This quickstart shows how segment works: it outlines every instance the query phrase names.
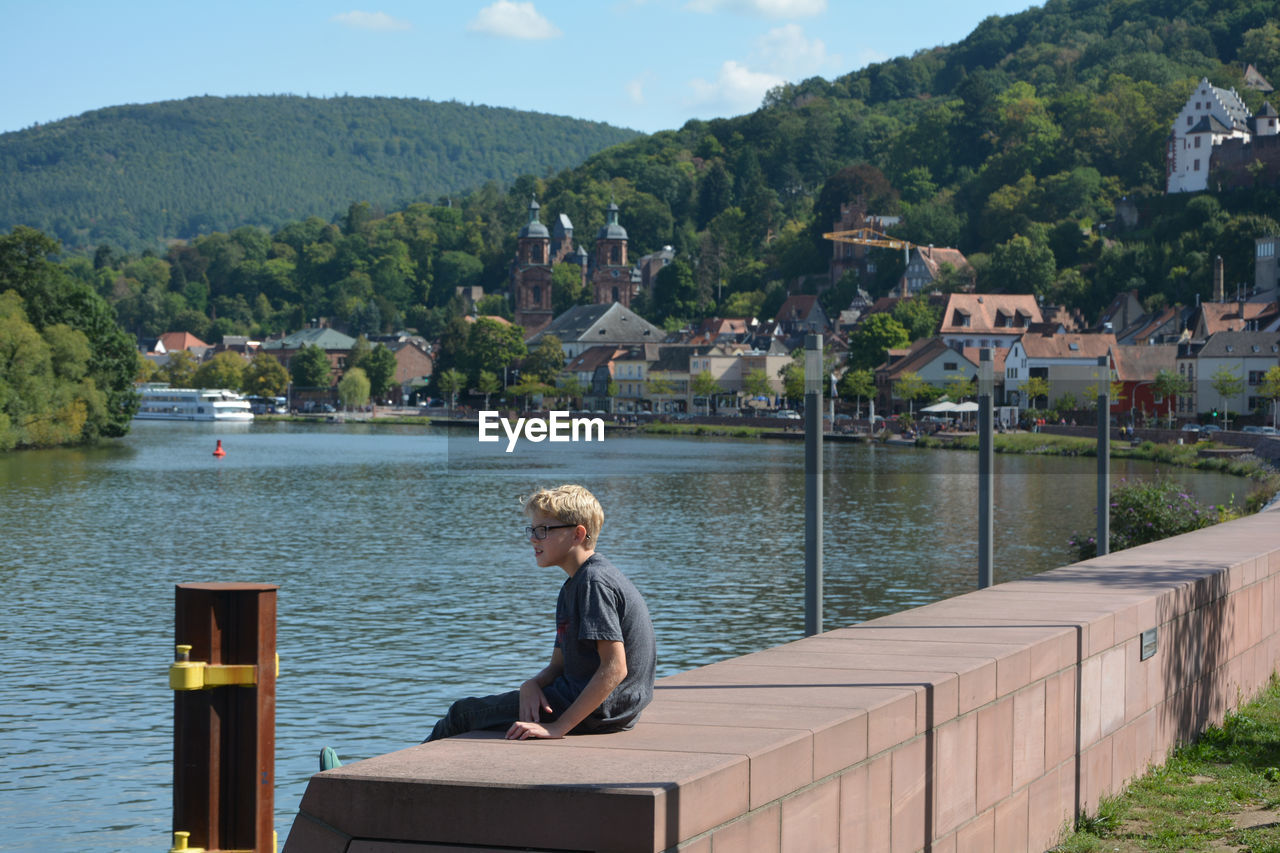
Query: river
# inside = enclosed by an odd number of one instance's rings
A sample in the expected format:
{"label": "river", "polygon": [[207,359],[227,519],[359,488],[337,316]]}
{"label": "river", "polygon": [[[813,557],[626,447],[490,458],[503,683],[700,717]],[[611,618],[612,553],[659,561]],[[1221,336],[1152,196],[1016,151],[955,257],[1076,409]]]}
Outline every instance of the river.
{"label": "river", "polygon": [[[128,437],[99,447],[0,454],[0,572],[8,592],[0,629],[0,750],[6,770],[0,776],[0,851],[166,849],[171,842],[172,700],[165,673],[172,658],[174,584],[187,582],[244,581],[279,583],[276,825],[283,843],[321,746],[333,745],[345,759],[380,754],[420,741],[452,698],[512,688],[540,668],[551,652],[554,599],[564,574],[533,565],[518,499],[537,487],[574,481],[591,487],[606,509],[600,549],[633,578],[649,602],[659,643],[659,676],[795,639],[803,634],[803,443],[625,436],[590,444],[478,444],[472,431],[385,426],[264,423],[240,426],[139,422]],[[970,590],[976,579],[976,454],[842,444],[824,448],[825,628],[844,625]],[[996,456],[995,581],[999,582],[1052,568],[1068,560],[1067,537],[1094,529],[1094,460]],[[1178,470],[1174,475],[1207,503],[1243,496],[1248,484],[1223,475]],[[1113,478],[1154,476],[1151,465],[1114,460]],[[229,455],[212,457],[216,437]]]}

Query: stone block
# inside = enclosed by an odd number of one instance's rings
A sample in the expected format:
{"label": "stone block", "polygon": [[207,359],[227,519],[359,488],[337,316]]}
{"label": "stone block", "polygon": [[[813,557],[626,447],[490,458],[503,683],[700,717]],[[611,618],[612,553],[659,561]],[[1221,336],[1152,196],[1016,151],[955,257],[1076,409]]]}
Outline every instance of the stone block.
{"label": "stone block", "polygon": [[1013,720],[1012,787],[1017,790],[1043,774],[1045,769],[1045,743],[1046,689],[1043,681],[1014,694]]}
{"label": "stone block", "polygon": [[921,849],[925,843],[927,769],[925,743],[923,737],[897,748],[892,754],[892,777],[891,848],[894,853],[908,853]]}
{"label": "stone block", "polygon": [[781,805],[781,849],[785,851],[814,851],[818,853],[838,853],[840,825],[840,784],[838,779],[834,779],[783,801]]}
{"label": "stone block", "polygon": [[969,714],[949,722],[938,728],[935,738],[935,834],[945,835],[973,818],[976,812],[977,758],[977,714]]}
{"label": "stone block", "polygon": [[892,814],[892,755],[886,754],[861,764],[838,777],[840,782],[840,848],[843,853],[891,853],[891,823],[886,817]]}
{"label": "stone block", "polygon": [[1012,788],[1013,734],[1014,703],[1011,696],[977,711],[977,776],[976,809],[982,811],[1009,795]]}
{"label": "stone block", "polygon": [[745,850],[754,853],[781,853],[781,804],[775,804],[767,808],[753,812],[726,826],[716,830],[711,837],[711,853],[740,853]]}
{"label": "stone block", "polygon": [[1013,794],[995,805],[994,850],[1015,853],[1019,851],[1030,851],[1028,831],[1028,791],[1024,789]]}

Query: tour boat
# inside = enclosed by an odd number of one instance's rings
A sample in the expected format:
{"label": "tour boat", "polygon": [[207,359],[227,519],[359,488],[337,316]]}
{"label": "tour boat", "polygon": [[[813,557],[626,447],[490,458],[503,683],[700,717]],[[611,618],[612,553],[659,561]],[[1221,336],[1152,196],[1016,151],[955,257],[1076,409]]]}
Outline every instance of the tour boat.
{"label": "tour boat", "polygon": [[141,404],[134,417],[138,419],[240,422],[251,421],[254,417],[249,402],[238,393],[223,389],[197,389],[173,388],[166,386],[143,386],[138,389],[141,396]]}

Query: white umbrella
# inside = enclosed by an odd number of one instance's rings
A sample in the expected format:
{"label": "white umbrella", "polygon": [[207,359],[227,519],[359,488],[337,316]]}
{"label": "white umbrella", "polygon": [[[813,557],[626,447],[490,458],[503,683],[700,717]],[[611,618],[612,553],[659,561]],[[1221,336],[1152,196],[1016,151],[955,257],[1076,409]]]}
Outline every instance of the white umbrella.
{"label": "white umbrella", "polygon": [[972,412],[977,412],[979,409],[977,402],[967,401],[954,405],[953,411],[961,413]]}
{"label": "white umbrella", "polygon": [[948,401],[943,401],[921,409],[921,412],[928,413],[944,413],[960,411],[956,404]]}

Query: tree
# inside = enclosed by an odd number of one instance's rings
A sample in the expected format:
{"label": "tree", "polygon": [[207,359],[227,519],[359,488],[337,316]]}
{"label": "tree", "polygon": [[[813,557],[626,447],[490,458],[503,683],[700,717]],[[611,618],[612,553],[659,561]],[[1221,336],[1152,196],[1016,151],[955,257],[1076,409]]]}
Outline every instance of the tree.
{"label": "tree", "polygon": [[480,317],[470,326],[463,358],[460,367],[464,367],[470,375],[477,376],[482,369],[497,373],[527,353],[521,327],[489,317]]}
{"label": "tree", "polygon": [[907,401],[909,405],[909,415],[914,416],[914,402],[919,399],[924,399],[936,393],[935,389],[916,373],[912,372],[906,372],[901,375],[893,387],[894,396],[899,399]]}
{"label": "tree", "polygon": [[396,354],[383,344],[379,343],[372,349],[362,365],[358,365],[365,371],[370,384],[370,394],[372,398],[377,399],[384,397],[394,381],[397,368]]}
{"label": "tree", "polygon": [[665,372],[657,371],[650,371],[646,378],[646,392],[645,396],[653,402],[652,398],[670,396],[674,394],[675,388],[669,377]]}
{"label": "tree", "polygon": [[856,400],[855,416],[860,417],[860,404],[863,397],[871,398],[875,393],[874,373],[870,368],[847,370],[838,383],[837,389],[842,398]]}
{"label": "tree", "polygon": [[1178,373],[1167,369],[1160,369],[1153,380],[1153,389],[1165,399],[1167,415],[1172,428],[1173,410],[1173,403],[1176,396],[1190,391],[1190,383],[1185,377]]}
{"label": "tree", "polygon": [[193,383],[193,377],[197,368],[197,363],[193,354],[185,349],[168,353],[168,360],[162,368],[158,371],[157,378],[175,388],[184,387],[191,387]]}
{"label": "tree", "polygon": [[1211,378],[1210,385],[1221,399],[1220,407],[1223,413],[1222,419],[1225,428],[1229,425],[1230,415],[1230,408],[1232,401],[1242,393],[1244,388],[1244,379],[1224,364]]}
{"label": "tree", "polygon": [[1272,428],[1279,428],[1277,410],[1280,406],[1280,365],[1268,369],[1265,373],[1258,393],[1266,399],[1270,400],[1272,404]]}
{"label": "tree", "polygon": [[289,381],[289,373],[276,358],[266,352],[259,352],[245,369],[241,386],[246,393],[255,396],[282,396],[286,391]]}
{"label": "tree", "polygon": [[239,391],[242,387],[246,364],[242,356],[232,351],[223,351],[215,355],[197,368],[191,380],[195,388],[222,388]]}
{"label": "tree", "polygon": [[1030,238],[1020,235],[1016,235],[1009,240],[995,247],[983,281],[984,290],[995,292],[1022,293],[1029,291],[1042,299],[1049,294],[1056,278],[1057,268],[1052,250],[1046,245],[1033,243]]}
{"label": "tree", "polygon": [[344,408],[362,408],[368,405],[370,397],[370,381],[362,368],[356,367],[348,369],[338,383],[338,396]]}
{"label": "tree", "polygon": [[691,390],[696,397],[704,398],[704,411],[709,411],[711,401],[717,395],[723,393],[722,387],[709,371],[703,370],[693,376],[691,383]]}
{"label": "tree", "polygon": [[773,396],[774,390],[767,372],[762,368],[753,368],[747,372],[742,381],[743,391],[749,400],[759,397],[769,398]]}
{"label": "tree", "polygon": [[780,377],[783,381],[783,395],[789,400],[804,400],[806,387],[805,380],[805,371],[803,365],[793,360],[783,367],[780,373]]}
{"label": "tree", "polygon": [[477,388],[484,396],[484,406],[486,410],[489,408],[490,396],[502,389],[501,382],[496,374],[490,371],[481,370],[477,380]]}
{"label": "tree", "polygon": [[93,405],[83,399],[85,418],[78,435],[69,441],[91,441],[101,437],[118,437],[127,433],[139,402],[132,383],[138,367],[135,340],[121,329],[110,305],[87,283],[73,279],[49,258],[60,250],[60,243],[31,228],[16,225],[9,235],[0,235],[0,294],[13,289],[22,301],[28,323],[38,332],[60,323],[83,333],[88,340],[91,356],[85,380],[105,396],[105,405]]}
{"label": "tree", "polygon": [[918,297],[899,301],[894,306],[890,315],[903,326],[912,342],[933,336],[938,330],[941,318],[941,308],[931,306],[926,298]]}
{"label": "tree", "polygon": [[574,375],[571,375],[559,378],[556,384],[557,392],[560,396],[567,399],[571,403],[578,400],[578,408],[581,408],[581,401],[587,390],[587,386],[583,383]]}
{"label": "tree", "polygon": [[441,393],[449,397],[451,412],[456,404],[456,396],[465,385],[466,379],[465,375],[452,367],[437,374],[437,384]]}
{"label": "tree", "polygon": [[887,349],[908,347],[911,342],[906,329],[888,313],[877,313],[868,317],[860,323],[850,337],[849,354],[849,366],[855,369],[872,369],[885,362]]}
{"label": "tree", "polygon": [[290,359],[289,370],[293,385],[297,388],[328,388],[331,383],[332,367],[327,352],[317,344],[308,344],[299,349]]}
{"label": "tree", "polygon": [[524,359],[523,370],[525,374],[542,382],[550,384],[564,367],[566,359],[561,340],[556,335],[544,334]]}
{"label": "tree", "polygon": [[1022,386],[1023,408],[1035,408],[1035,403],[1042,397],[1047,398],[1051,390],[1048,381],[1042,377],[1030,377]]}
{"label": "tree", "polygon": [[949,381],[945,389],[946,396],[953,402],[960,402],[963,398],[976,395],[977,391],[976,377],[966,377],[962,375],[953,375],[947,377]]}

